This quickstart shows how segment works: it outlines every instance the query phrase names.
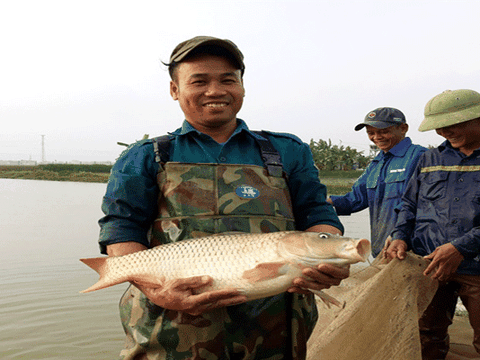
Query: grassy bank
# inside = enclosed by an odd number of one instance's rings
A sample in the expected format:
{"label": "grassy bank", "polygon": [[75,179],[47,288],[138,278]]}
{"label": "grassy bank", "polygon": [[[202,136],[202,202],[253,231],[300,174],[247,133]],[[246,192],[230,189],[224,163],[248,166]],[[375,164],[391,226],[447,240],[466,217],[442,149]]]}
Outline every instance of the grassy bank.
{"label": "grassy bank", "polygon": [[327,186],[328,195],[342,195],[350,191],[353,184],[363,172],[362,170],[358,170],[346,171],[336,170],[334,171],[321,171],[319,176],[322,183]]}
{"label": "grassy bank", "polygon": [[[111,165],[99,165],[101,164],[89,165],[59,164],[47,164],[35,166],[0,166],[0,178],[19,179],[45,180],[56,181],[90,182],[107,183],[109,175],[111,169]],[[321,182],[327,186],[329,195],[340,195],[350,191],[352,185],[362,172],[360,171],[321,171],[320,176]]]}
{"label": "grassy bank", "polygon": [[0,178],[17,179],[43,180],[58,181],[89,182],[107,183],[111,167],[108,165],[84,165],[62,164],[45,164],[47,165],[29,166],[0,166]]}

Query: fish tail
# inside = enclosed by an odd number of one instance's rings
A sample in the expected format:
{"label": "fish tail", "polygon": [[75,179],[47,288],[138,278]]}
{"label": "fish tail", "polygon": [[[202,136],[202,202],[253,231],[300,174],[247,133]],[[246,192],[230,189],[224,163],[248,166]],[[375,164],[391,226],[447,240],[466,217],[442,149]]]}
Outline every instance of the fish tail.
{"label": "fish tail", "polygon": [[99,280],[93,285],[87,289],[80,292],[85,293],[97,290],[108,287],[115,284],[113,284],[108,280],[106,275],[108,271],[107,261],[106,263],[107,257],[99,257],[97,258],[92,258],[80,259],[82,262],[97,272],[100,276]]}

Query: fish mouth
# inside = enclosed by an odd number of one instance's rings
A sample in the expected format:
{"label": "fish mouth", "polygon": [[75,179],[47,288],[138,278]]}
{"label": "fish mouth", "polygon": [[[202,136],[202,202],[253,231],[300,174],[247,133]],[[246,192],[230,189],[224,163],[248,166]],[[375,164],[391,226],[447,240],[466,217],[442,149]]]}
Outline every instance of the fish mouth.
{"label": "fish mouth", "polygon": [[371,253],[371,243],[369,240],[365,239],[361,239],[356,242],[356,243],[355,247],[357,251],[359,261],[366,261],[370,255]]}

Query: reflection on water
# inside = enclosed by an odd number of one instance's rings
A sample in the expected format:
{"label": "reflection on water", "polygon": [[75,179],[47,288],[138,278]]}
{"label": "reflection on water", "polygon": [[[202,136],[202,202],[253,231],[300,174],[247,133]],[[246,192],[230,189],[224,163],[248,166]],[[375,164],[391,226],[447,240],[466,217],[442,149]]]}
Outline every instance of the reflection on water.
{"label": "reflection on water", "polygon": [[[97,221],[102,215],[100,206],[106,185],[102,184],[0,179],[0,228],[1,240],[0,263],[0,319],[0,359],[37,359],[68,360],[116,359],[123,344],[123,333],[118,314],[118,301],[128,285],[124,284],[86,294],[78,293],[97,281],[98,276],[77,259],[99,256],[97,241],[98,229]],[[346,236],[369,238],[368,212],[364,211],[341,219],[346,229]]]}

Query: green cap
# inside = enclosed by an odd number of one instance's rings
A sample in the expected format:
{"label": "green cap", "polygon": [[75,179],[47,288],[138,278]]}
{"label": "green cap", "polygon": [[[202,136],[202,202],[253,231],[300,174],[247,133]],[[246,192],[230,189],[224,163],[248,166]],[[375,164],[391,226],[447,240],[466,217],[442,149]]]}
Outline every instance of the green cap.
{"label": "green cap", "polygon": [[244,59],[243,55],[236,45],[232,41],[225,39],[220,39],[215,37],[207,36],[198,36],[191,39],[185,41],[177,45],[173,51],[170,58],[170,63],[179,63],[184,59],[195,49],[201,46],[208,46],[206,45],[216,46],[220,47],[224,49],[233,56],[233,58],[237,61],[241,71],[243,71],[245,67],[243,60]]}
{"label": "green cap", "polygon": [[426,104],[424,112],[425,117],[419,127],[418,131],[426,131],[445,127],[472,120],[480,117],[480,94],[476,91],[465,89],[458,90],[447,90],[438,95],[433,98]]}

